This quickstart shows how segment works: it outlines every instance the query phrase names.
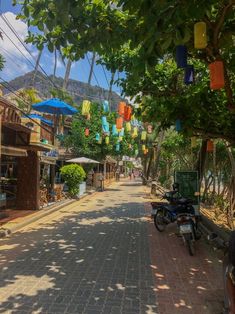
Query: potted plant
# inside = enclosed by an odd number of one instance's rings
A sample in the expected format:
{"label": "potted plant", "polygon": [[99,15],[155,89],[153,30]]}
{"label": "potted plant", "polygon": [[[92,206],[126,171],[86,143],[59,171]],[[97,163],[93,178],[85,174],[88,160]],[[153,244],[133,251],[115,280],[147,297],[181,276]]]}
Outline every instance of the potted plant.
{"label": "potted plant", "polygon": [[62,178],[63,178],[68,188],[68,191],[71,197],[75,197],[78,195],[79,191],[79,184],[83,182],[83,181],[86,176],[86,174],[83,168],[80,166],[76,164],[71,164],[69,165],[63,166],[60,170]]}

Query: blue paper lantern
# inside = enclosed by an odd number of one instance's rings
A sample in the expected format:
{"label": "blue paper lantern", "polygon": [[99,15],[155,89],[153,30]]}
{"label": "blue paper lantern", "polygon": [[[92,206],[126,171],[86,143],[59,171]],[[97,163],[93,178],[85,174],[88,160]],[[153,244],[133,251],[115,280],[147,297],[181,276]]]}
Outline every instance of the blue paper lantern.
{"label": "blue paper lantern", "polygon": [[118,142],[116,145],[116,151],[120,151],[120,144]]}
{"label": "blue paper lantern", "polygon": [[115,123],[114,125],[113,123],[112,128],[112,134],[113,136],[117,136],[118,134],[117,128]]}
{"label": "blue paper lantern", "polygon": [[177,119],[175,123],[175,129],[177,132],[181,131],[182,127],[181,126],[181,120]]}
{"label": "blue paper lantern", "polygon": [[187,67],[185,69],[184,82],[186,85],[193,84],[194,82],[194,66],[192,65],[187,65]]}
{"label": "blue paper lantern", "polygon": [[98,133],[96,133],[96,138],[95,136],[96,141],[99,141],[100,139],[100,134]]}
{"label": "blue paper lantern", "polygon": [[107,123],[107,117],[106,116],[102,116],[101,120],[102,118],[102,125],[108,124]]}
{"label": "blue paper lantern", "polygon": [[119,133],[119,136],[122,137],[124,136],[124,129],[123,127]]}
{"label": "blue paper lantern", "polygon": [[103,124],[102,127],[104,133],[109,134],[109,124],[107,121],[106,124]]}
{"label": "blue paper lantern", "polygon": [[187,66],[187,47],[183,45],[178,45],[176,48],[176,59],[177,67],[180,68],[186,68]]}
{"label": "blue paper lantern", "polygon": [[104,112],[109,112],[109,102],[106,100],[104,100],[103,103],[102,102]]}

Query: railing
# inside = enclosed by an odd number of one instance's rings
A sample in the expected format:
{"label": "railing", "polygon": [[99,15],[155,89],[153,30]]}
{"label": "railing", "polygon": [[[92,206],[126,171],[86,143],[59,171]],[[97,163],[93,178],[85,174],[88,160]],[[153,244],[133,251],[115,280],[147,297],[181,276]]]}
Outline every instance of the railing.
{"label": "railing", "polygon": [[3,98],[1,96],[0,101],[0,111],[2,122],[3,123],[12,123],[21,124],[21,119],[18,110],[9,102]]}

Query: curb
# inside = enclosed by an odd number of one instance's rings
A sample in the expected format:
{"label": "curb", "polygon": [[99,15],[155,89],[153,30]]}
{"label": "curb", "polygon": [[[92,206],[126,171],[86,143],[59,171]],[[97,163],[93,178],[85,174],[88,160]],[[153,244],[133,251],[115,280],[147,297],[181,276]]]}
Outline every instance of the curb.
{"label": "curb", "polygon": [[54,204],[46,208],[42,209],[37,212],[32,214],[33,215],[26,216],[24,221],[8,228],[1,227],[0,228],[0,239],[8,236],[11,234],[16,232],[22,228],[32,223],[33,223],[42,218],[53,213],[58,210],[66,206],[79,201],[96,194],[97,192],[98,191],[93,191],[85,194],[78,199],[74,199],[65,201],[59,204]]}

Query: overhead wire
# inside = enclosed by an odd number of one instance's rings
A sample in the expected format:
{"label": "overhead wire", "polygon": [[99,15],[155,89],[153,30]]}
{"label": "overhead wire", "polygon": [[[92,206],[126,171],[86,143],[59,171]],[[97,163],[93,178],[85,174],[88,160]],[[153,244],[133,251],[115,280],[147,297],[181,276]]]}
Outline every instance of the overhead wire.
{"label": "overhead wire", "polygon": [[[33,56],[31,52],[20,37],[15,29],[4,14],[1,14],[0,16],[19,41],[24,48],[35,62],[36,62],[36,60],[34,56]],[[32,62],[21,50],[6,33],[1,27],[0,29],[6,36],[11,42],[14,46],[27,61],[34,69],[35,67],[35,66]],[[61,87],[57,86],[54,82],[39,63],[39,67],[44,74],[51,83],[56,89],[61,89]],[[91,96],[79,94],[72,92],[73,95],[81,97],[97,99],[97,97],[95,96]],[[103,89],[100,85],[95,73],[93,69],[93,74],[99,88],[100,88],[102,92],[103,94]],[[98,95],[98,99],[103,100],[104,96]],[[107,83],[108,83],[107,75],[103,69]],[[91,65],[89,58],[86,56],[89,64]],[[43,79],[46,80],[45,76]]]}

